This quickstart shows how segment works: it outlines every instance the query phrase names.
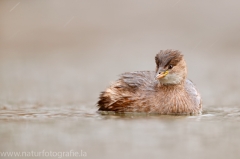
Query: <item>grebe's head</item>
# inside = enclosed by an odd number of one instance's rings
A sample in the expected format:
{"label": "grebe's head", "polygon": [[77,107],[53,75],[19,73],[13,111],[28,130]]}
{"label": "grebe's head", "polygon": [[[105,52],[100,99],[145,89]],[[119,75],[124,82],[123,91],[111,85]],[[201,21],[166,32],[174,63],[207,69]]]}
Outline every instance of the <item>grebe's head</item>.
{"label": "grebe's head", "polygon": [[183,56],[179,51],[175,50],[162,50],[156,55],[155,59],[156,63],[156,77],[159,81],[161,84],[166,85],[180,84],[186,77],[187,75],[187,71],[186,64],[183,58]]}

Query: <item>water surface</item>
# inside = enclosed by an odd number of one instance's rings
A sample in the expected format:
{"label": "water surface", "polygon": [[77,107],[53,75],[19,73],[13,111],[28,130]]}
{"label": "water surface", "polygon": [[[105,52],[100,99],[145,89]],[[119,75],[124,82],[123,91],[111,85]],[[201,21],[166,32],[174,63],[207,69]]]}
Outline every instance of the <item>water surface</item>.
{"label": "water surface", "polygon": [[240,118],[240,112],[237,106],[211,106],[207,107],[202,115],[196,116],[179,116],[157,115],[152,115],[140,113],[116,114],[102,114],[97,112],[95,106],[82,103],[76,103],[62,106],[49,107],[34,105],[24,108],[15,109],[4,107],[1,111],[0,119],[1,149],[3,151],[54,151],[58,152],[74,150],[80,152],[84,150],[89,158],[113,158],[133,157],[142,158],[193,158],[234,158],[240,154],[238,150],[240,143],[239,135],[240,129],[238,125]]}

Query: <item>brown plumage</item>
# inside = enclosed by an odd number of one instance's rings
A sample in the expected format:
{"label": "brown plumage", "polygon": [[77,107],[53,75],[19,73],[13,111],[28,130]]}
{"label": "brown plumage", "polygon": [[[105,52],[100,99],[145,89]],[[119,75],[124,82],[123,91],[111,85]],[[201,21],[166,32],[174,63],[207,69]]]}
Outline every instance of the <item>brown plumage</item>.
{"label": "brown plumage", "polygon": [[155,56],[156,67],[156,71],[142,71],[123,73],[118,80],[111,85],[105,91],[100,94],[100,99],[98,102],[99,111],[131,112],[145,112],[149,113],[170,114],[197,114],[201,113],[202,109],[201,98],[194,85],[190,80],[186,79],[187,71],[186,64],[181,53],[176,50],[162,50]]}

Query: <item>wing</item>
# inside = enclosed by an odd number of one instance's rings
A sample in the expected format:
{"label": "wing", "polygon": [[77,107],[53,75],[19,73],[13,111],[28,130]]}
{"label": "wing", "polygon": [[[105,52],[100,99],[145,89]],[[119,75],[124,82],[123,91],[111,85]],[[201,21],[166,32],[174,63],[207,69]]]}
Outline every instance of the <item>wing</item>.
{"label": "wing", "polygon": [[139,72],[134,72],[124,73],[120,75],[120,79],[119,79],[115,82],[100,95],[100,99],[97,104],[98,104],[99,110],[108,111],[128,111],[130,110],[132,105],[136,104],[136,100],[140,102],[143,97],[143,90],[146,94],[149,90],[150,92],[155,91],[155,87],[157,83],[156,79],[155,78],[155,72],[151,71],[137,71]]}
{"label": "wing", "polygon": [[187,79],[185,85],[187,93],[188,93],[192,100],[194,105],[197,107],[202,108],[202,102],[201,97],[192,81]]}
{"label": "wing", "polygon": [[156,83],[157,85],[157,80],[155,78],[155,72],[153,71],[138,71],[134,72],[131,72],[125,73],[120,76],[120,80],[123,84],[123,86],[128,87],[130,89],[134,89],[134,90],[138,89],[145,90],[154,90]]}

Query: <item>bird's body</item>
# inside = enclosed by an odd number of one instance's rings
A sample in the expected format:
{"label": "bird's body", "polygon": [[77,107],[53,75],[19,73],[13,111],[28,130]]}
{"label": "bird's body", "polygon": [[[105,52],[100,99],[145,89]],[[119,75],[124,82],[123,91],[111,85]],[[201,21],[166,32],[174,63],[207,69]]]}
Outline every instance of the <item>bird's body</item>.
{"label": "bird's body", "polygon": [[[181,54],[177,51],[167,50],[159,53],[156,57],[156,61],[157,67],[156,72],[152,71],[141,71],[125,73],[121,75],[119,79],[115,82],[100,95],[100,99],[98,102],[99,110],[102,111],[129,112],[145,112],[149,113],[170,114],[197,114],[201,113],[202,109],[201,99],[200,96],[192,82],[186,78],[186,70],[184,66],[186,66]],[[168,57],[172,55],[172,57]],[[172,64],[170,68],[171,62]]]}

